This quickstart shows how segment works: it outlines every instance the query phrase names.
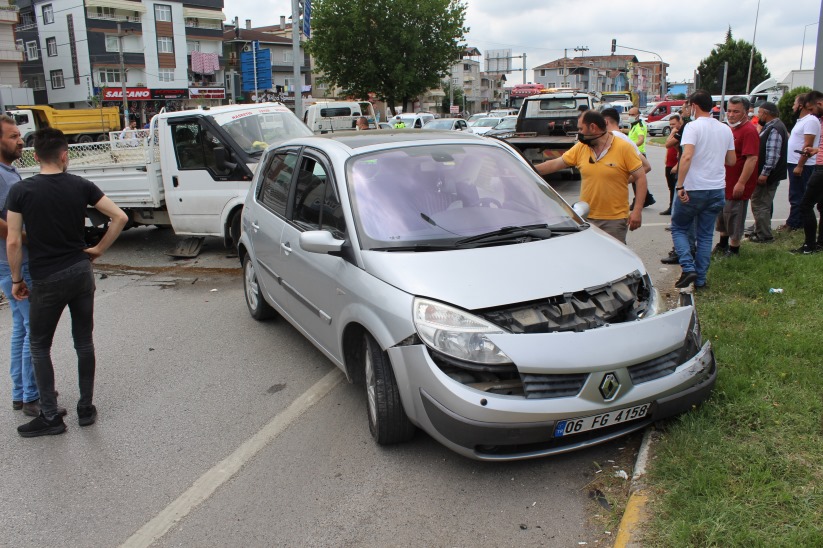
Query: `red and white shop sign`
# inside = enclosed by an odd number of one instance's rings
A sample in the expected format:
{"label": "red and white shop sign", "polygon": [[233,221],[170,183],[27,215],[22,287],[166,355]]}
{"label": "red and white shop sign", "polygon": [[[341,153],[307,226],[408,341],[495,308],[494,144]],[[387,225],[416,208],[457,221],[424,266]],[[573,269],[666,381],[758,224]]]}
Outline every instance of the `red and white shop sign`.
{"label": "red and white shop sign", "polygon": [[[147,88],[130,88],[127,88],[126,98],[129,100],[141,101],[140,100],[146,101],[151,100],[151,91]],[[123,98],[122,88],[104,88],[103,93],[103,101],[115,101],[124,99]]]}
{"label": "red and white shop sign", "polygon": [[189,88],[189,94],[191,99],[225,99],[225,88]]}

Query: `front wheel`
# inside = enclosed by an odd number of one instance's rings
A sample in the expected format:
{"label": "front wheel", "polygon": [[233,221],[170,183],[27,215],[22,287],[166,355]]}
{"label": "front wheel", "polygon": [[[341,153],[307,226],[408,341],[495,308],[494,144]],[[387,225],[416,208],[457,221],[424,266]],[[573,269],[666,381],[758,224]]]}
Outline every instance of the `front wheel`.
{"label": "front wheel", "polygon": [[671,132],[671,128],[669,127],[664,127],[662,132],[664,136],[668,136]]}
{"label": "front wheel", "polygon": [[395,444],[410,440],[414,436],[415,427],[409,419],[402,405],[395,377],[388,357],[369,333],[363,335],[362,348],[363,364],[366,390],[369,427],[372,436],[379,445]]}
{"label": "front wheel", "polygon": [[274,311],[270,305],[266,302],[262,295],[260,285],[257,278],[253,262],[248,254],[243,258],[243,267],[244,291],[246,303],[251,316],[256,320],[261,321],[270,318],[274,315]]}

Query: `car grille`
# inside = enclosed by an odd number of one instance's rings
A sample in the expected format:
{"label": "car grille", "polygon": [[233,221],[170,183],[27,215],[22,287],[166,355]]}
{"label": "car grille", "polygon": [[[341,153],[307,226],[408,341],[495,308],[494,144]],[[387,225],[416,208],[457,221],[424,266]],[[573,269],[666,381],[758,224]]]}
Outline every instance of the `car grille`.
{"label": "car grille", "polygon": [[700,349],[699,341],[696,340],[692,330],[690,329],[685,341],[682,346],[668,353],[653,359],[631,366],[627,368],[633,384],[637,385],[670,375],[675,372],[676,368],[694,357]]}
{"label": "car grille", "polygon": [[637,385],[657,379],[672,374],[675,370],[682,362],[680,358],[682,347],[673,351],[648,361],[628,367],[628,370],[633,384]]}
{"label": "car grille", "polygon": [[588,373],[578,374],[533,374],[521,373],[521,379],[523,383],[523,388],[524,396],[528,399],[544,399],[576,396],[582,388],[588,376]]}
{"label": "car grille", "polygon": [[636,320],[645,308],[650,296],[648,281],[636,270],[627,276],[606,284],[574,292],[525,303],[521,303],[503,308],[474,311],[481,317],[514,333],[580,332],[612,323],[619,323]]}

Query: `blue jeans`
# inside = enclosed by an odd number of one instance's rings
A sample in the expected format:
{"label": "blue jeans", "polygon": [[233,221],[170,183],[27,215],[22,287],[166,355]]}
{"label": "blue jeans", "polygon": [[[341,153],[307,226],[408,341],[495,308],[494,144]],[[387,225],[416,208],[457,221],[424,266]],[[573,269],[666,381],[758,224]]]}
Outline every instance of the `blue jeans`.
{"label": "blue jeans", "polygon": [[[12,327],[10,361],[10,373],[12,381],[12,401],[32,402],[40,399],[30,353],[29,334],[29,301],[26,299],[19,301],[12,296],[12,278],[10,268],[7,263],[0,263],[0,287],[8,300],[12,316]],[[28,264],[23,264],[22,269],[22,274],[26,284],[30,286],[32,282],[29,273]]]}
{"label": "blue jeans", "polygon": [[[672,213],[671,230],[675,250],[678,255],[683,272],[697,272],[696,286],[705,285],[710,261],[715,222],[718,215],[723,210],[725,203],[725,188],[715,190],[706,190],[688,191],[689,202],[685,203],[678,201]],[[695,233],[695,252],[693,256],[689,238],[689,233],[693,226]]]}
{"label": "blue jeans", "polygon": [[46,419],[51,420],[57,416],[57,406],[51,350],[54,334],[63,311],[67,305],[71,315],[72,335],[78,360],[78,373],[80,396],[78,408],[92,405],[95,370],[95,356],[93,340],[93,311],[95,286],[93,270],[90,261],[84,260],[41,280],[34,280],[30,293],[30,330],[31,354],[40,395],[41,410]]}
{"label": "blue jeans", "polygon": [[808,181],[811,176],[814,169],[813,165],[804,165],[802,172],[800,176],[794,175],[793,171],[797,164],[788,164],[789,193],[790,212],[785,224],[792,228],[797,229],[803,228],[804,222],[802,211],[800,205],[803,199]]}

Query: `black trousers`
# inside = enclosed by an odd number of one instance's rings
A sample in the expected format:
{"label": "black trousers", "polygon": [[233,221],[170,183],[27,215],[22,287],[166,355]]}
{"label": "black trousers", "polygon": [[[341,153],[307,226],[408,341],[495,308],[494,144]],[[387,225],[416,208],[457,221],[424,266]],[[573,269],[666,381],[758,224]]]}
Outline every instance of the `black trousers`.
{"label": "black trousers", "polygon": [[816,205],[823,201],[823,166],[816,166],[814,171],[808,182],[805,193],[801,202],[800,207],[805,235],[805,243],[809,248],[814,248],[817,243],[823,244],[823,214],[821,214],[820,221],[817,220],[814,209]]}

